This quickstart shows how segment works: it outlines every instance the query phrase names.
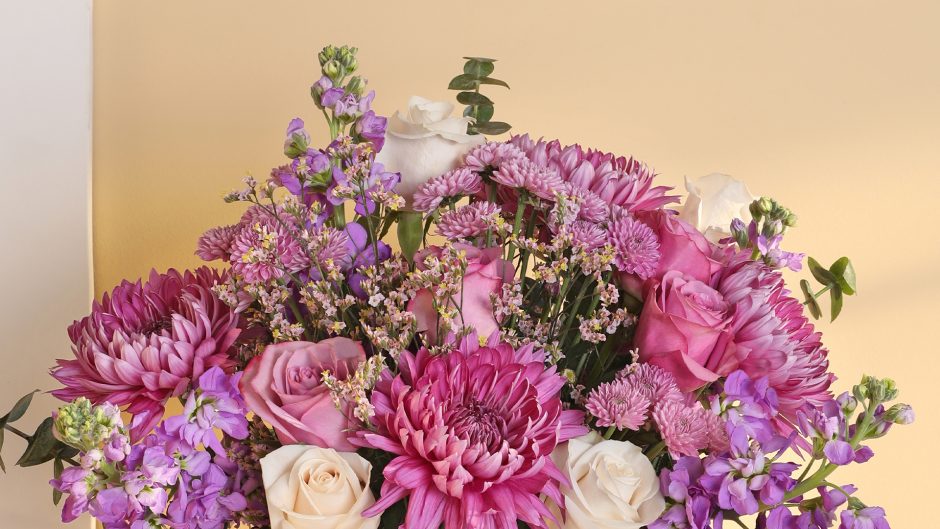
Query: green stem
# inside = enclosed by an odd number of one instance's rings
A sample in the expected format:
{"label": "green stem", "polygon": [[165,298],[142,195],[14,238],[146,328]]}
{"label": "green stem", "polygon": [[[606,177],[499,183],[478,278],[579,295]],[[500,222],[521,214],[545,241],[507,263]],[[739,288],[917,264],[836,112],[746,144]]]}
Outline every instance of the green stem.
{"label": "green stem", "polygon": [[616,431],[616,427],[615,425],[611,425],[606,431],[604,435],[604,440],[609,440],[613,435]]}
{"label": "green stem", "polygon": [[333,224],[336,229],[341,230],[345,227],[346,223],[345,212],[345,203],[334,206],[332,216]]}
{"label": "green stem", "polygon": [[660,441],[649,450],[646,455],[651,462],[653,460],[661,454],[666,447],[665,441]]}
{"label": "green stem", "polygon": [[[515,239],[518,235],[522,225],[523,216],[524,210],[523,206],[525,198],[525,193],[520,192],[517,204],[511,239]],[[509,245],[508,256],[507,261],[512,262],[515,256],[516,248],[516,244],[514,243]]]}
{"label": "green stem", "polygon": [[5,424],[5,429],[15,434],[25,440],[29,441],[31,438],[31,436],[12,426],[8,424]]}

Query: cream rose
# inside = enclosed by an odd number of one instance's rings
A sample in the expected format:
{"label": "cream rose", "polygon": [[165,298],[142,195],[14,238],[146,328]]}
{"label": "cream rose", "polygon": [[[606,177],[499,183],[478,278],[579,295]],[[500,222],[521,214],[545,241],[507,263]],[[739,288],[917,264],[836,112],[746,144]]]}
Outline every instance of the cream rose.
{"label": "cream rose", "polygon": [[637,446],[624,441],[605,440],[594,431],[556,448],[552,455],[552,459],[570,481],[570,485],[561,489],[565,499],[567,513],[562,529],[636,529],[654,522],[665,509],[665,501],[659,490],[659,480],[651,463]]}
{"label": "cream rose", "polygon": [[485,142],[483,135],[469,135],[466,130],[471,119],[466,117],[451,117],[455,105],[447,102],[437,102],[413,95],[409,100],[407,109],[395,113],[388,122],[384,146],[376,158],[388,171],[401,173],[401,180],[394,190],[404,197],[410,209],[412,195],[421,185],[431,179],[457,167],[465,154],[471,149]]}
{"label": "cream rose", "polygon": [[715,242],[730,235],[729,227],[733,219],[740,218],[746,223],[750,221],[749,205],[755,200],[744,183],[724,174],[714,173],[693,180],[686,178],[685,183],[688,195],[680,213],[680,218],[698,229],[711,241]]}
{"label": "cream rose", "polygon": [[380,517],[364,518],[361,513],[376,501],[369,487],[371,464],[356,453],[343,453],[331,449],[302,445],[286,445],[261,458],[262,476],[272,529],[374,529],[379,526]]}

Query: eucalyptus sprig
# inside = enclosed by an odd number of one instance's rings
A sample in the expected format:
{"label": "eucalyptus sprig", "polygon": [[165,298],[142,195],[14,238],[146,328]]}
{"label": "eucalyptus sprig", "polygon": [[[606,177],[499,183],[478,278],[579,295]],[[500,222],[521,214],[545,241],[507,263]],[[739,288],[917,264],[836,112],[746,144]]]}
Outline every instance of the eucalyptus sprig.
{"label": "eucalyptus sprig", "polygon": [[835,261],[828,269],[822,266],[816,259],[809,257],[806,262],[813,276],[823,287],[818,291],[814,292],[809,281],[805,279],[800,281],[800,286],[804,296],[804,302],[813,318],[818,319],[823,315],[818,302],[819,297],[828,292],[830,297],[830,321],[834,321],[842,311],[844,296],[850,296],[856,294],[856,276],[853,265],[848,257],[842,257]]}
{"label": "eucalyptus sprig", "polygon": [[508,123],[492,120],[494,113],[494,103],[490,98],[479,92],[482,85],[497,85],[509,89],[509,85],[504,81],[491,77],[495,67],[495,59],[479,57],[464,57],[467,61],[464,66],[463,73],[453,78],[448,85],[448,89],[460,91],[456,98],[459,103],[467,105],[462,114],[475,120],[468,127],[468,134],[500,135],[508,131],[512,128]]}

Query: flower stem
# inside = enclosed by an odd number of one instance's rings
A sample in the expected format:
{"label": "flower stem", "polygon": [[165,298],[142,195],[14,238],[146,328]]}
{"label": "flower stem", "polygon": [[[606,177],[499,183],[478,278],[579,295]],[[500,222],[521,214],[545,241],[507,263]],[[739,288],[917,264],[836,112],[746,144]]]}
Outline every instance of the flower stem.
{"label": "flower stem", "polygon": [[646,455],[650,461],[654,460],[657,457],[662,453],[666,446],[664,439],[652,447]]}
{"label": "flower stem", "polygon": [[604,435],[604,440],[609,440],[613,435],[616,431],[616,427],[615,425],[611,425],[606,431]]}
{"label": "flower stem", "polygon": [[29,441],[31,438],[31,436],[12,426],[8,424],[5,424],[5,429],[11,432],[25,440]]}

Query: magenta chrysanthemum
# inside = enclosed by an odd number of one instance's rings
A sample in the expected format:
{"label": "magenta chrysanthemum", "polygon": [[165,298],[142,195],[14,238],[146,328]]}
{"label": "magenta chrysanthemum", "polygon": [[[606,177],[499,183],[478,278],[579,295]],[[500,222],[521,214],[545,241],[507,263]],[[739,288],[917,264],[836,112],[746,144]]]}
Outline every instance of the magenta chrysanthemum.
{"label": "magenta chrysanthemum", "polygon": [[528,346],[517,350],[492,338],[489,345],[480,347],[474,335],[463,340],[460,349],[434,357],[426,350],[401,355],[397,377],[386,371],[372,394],[376,431],[361,431],[353,442],[397,455],[385,468],[380,500],[363,514],[374,517],[406,496],[410,498],[403,529],[447,528],[452,529],[487,527],[497,529],[515,529],[517,518],[534,528],[544,528],[551,513],[540,499],[543,495],[562,505],[559,482],[565,479],[549,457],[556,445],[586,433],[581,412],[564,409],[558,395],[565,378],[544,365],[545,354]]}
{"label": "magenta chrysanthemum", "polygon": [[565,183],[562,187],[562,193],[575,199],[579,205],[578,217],[583,220],[594,223],[598,223],[606,221],[609,217],[610,213],[610,207],[595,193],[589,190],[575,186],[570,183]]}
{"label": "magenta chrysanthemum", "polygon": [[630,384],[621,378],[607,383],[603,383],[590,393],[585,404],[587,411],[597,419],[596,424],[601,427],[614,426],[618,429],[637,430],[646,422],[651,401],[639,388]]}
{"label": "magenta chrysanthemum", "polygon": [[536,196],[545,200],[554,200],[556,193],[562,191],[563,182],[555,169],[537,165],[527,160],[509,162],[501,166],[492,176],[494,182],[512,189],[523,189]]}
{"label": "magenta chrysanthemum", "polygon": [[445,199],[474,195],[482,190],[482,178],[468,168],[460,168],[448,172],[434,178],[423,184],[414,195],[413,203],[415,211],[429,212],[437,209]]}
{"label": "magenta chrysanthemum", "polygon": [[650,277],[656,270],[661,257],[659,240],[651,228],[647,225],[626,214],[617,214],[608,227],[608,240],[615,249],[614,263],[621,272],[633,274],[644,280]]}
{"label": "magenta chrysanthemum", "polygon": [[829,388],[835,377],[829,372],[828,353],[821,343],[821,336],[804,315],[802,304],[790,296],[781,274],[762,263],[738,257],[737,261],[729,264],[720,278],[717,289],[734,310],[731,326],[734,338],[735,355],[740,359],[739,367],[752,378],[767,377],[779,400],[779,415],[776,424],[783,434],[792,429],[785,421],[796,421],[798,410],[806,404],[818,406],[831,399]]}
{"label": "magenta chrysanthemum", "polygon": [[612,154],[593,150],[584,151],[579,145],[574,145],[562,147],[559,141],[534,141],[526,135],[512,137],[510,143],[520,148],[536,164],[556,169],[563,180],[576,186],[593,192],[611,206],[619,206],[632,213],[640,211],[650,211],[678,201],[678,197],[665,194],[673,188],[666,186],[653,186],[655,173],[642,163],[632,158],[618,157]]}
{"label": "magenta chrysanthemum", "polygon": [[657,366],[646,363],[631,364],[620,377],[631,385],[637,387],[653,404],[666,400],[680,400],[682,395],[672,374]]}
{"label": "magenta chrysanthemum", "polygon": [[146,283],[125,281],[93,305],[91,314],[69,327],[75,359],[60,359],[50,373],[66,387],[52,392],[57,397],[67,401],[83,396],[96,403],[107,402],[126,407],[134,417],[132,434],[138,439],[162,418],[164,402],[170,397],[182,395],[196,378],[212,366],[230,367],[229,349],[239,333],[237,316],[211,292],[211,287],[225,277],[210,269],[204,267],[184,274],[172,270],[160,275],[154,270]]}
{"label": "magenta chrysanthemum", "polygon": [[309,260],[295,234],[291,232],[289,217],[275,218],[257,208],[252,208],[243,216],[240,230],[233,240],[229,259],[235,273],[249,283],[265,283],[283,276],[288,272],[293,273],[308,268],[310,264]]}
{"label": "magenta chrysanthemum", "polygon": [[521,151],[518,147],[509,143],[495,142],[488,142],[471,150],[467,155],[464,162],[465,166],[472,171],[477,172],[494,171],[504,164],[515,161],[520,161],[526,158],[525,153]]}
{"label": "magenta chrysanthemum", "polygon": [[689,404],[677,399],[667,399],[656,404],[653,409],[653,417],[668,450],[674,458],[697,455],[700,450],[708,447],[712,437],[712,421],[707,415],[714,415],[696,402]]}
{"label": "magenta chrysanthemum", "polygon": [[607,231],[603,228],[594,223],[579,220],[575,220],[568,228],[572,236],[572,245],[580,248],[587,253],[595,250],[604,246],[607,241]]}
{"label": "magenta chrysanthemum", "polygon": [[439,233],[450,240],[463,239],[470,239],[485,234],[488,230],[492,230],[496,224],[501,211],[499,205],[489,202],[475,202],[451,212],[444,213],[438,222],[437,227]]}
{"label": "magenta chrysanthemum", "polygon": [[198,241],[195,254],[202,259],[206,261],[221,260],[228,260],[230,256],[232,243],[239,230],[239,226],[235,225],[230,225],[213,228],[205,232]]}

